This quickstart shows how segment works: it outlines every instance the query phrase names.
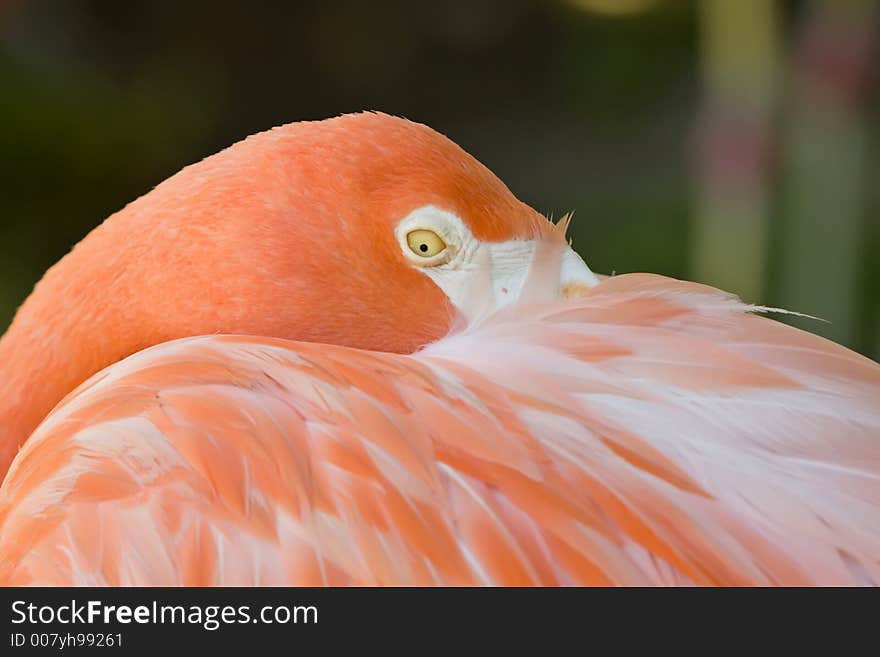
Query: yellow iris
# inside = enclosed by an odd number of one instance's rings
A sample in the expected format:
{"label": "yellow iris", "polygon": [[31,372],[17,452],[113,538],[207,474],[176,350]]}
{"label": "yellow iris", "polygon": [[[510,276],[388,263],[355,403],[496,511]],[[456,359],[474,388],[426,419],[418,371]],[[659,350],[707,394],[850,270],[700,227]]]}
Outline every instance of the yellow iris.
{"label": "yellow iris", "polygon": [[427,258],[435,256],[444,250],[447,246],[440,236],[433,231],[425,229],[419,229],[411,231],[407,235],[407,243],[411,251],[418,256]]}

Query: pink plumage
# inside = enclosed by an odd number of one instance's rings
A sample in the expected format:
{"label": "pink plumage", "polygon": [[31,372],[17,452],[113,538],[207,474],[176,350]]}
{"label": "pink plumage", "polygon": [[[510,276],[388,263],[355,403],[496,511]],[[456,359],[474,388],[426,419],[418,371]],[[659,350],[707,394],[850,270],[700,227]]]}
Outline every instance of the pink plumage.
{"label": "pink plumage", "polygon": [[0,584],[148,585],[880,585],[880,365],[833,343],[762,316],[733,296],[701,285],[641,273],[598,279],[563,240],[564,232],[520,202],[487,169],[446,139],[424,127],[375,113],[286,127],[258,135],[180,173],[97,229],[47,274],[0,343],[6,375],[0,397],[0,458],[14,459],[0,490]]}
{"label": "pink plumage", "polygon": [[880,580],[880,366],[823,339],[750,314],[748,307],[711,288],[643,274],[608,278],[587,296],[567,305],[518,307],[408,356],[262,338],[216,336],[167,343],[130,357],[87,382],[53,413],[29,441],[4,485],[0,515],[0,575],[7,583],[134,584],[512,584],[723,584],[877,584]]}

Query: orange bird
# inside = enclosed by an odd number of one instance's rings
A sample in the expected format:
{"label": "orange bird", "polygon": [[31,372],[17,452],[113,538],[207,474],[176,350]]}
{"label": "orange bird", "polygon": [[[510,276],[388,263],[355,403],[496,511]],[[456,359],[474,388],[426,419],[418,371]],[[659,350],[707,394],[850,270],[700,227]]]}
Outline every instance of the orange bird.
{"label": "orange bird", "polygon": [[0,492],[0,580],[3,584],[144,585],[584,585],[791,585],[880,583],[880,366],[836,344],[754,314],[761,310],[713,288],[646,274],[598,278],[565,242],[564,231],[518,200],[492,173],[453,143],[425,126],[374,112],[280,127],[250,138],[185,169],[104,222],[45,274],[0,342],[0,470],[7,471]]}

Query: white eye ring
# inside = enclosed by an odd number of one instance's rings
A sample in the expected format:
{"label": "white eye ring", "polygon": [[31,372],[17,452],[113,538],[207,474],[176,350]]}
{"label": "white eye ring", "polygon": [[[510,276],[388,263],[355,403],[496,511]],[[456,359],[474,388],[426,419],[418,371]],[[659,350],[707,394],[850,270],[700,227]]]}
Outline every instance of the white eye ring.
{"label": "white eye ring", "polygon": [[[434,267],[448,264],[454,261],[460,254],[469,234],[461,219],[451,213],[432,206],[424,206],[413,211],[398,223],[395,233],[404,256],[412,263],[420,267]],[[446,247],[429,256],[423,255],[415,251],[410,243],[409,236],[417,231],[426,231],[435,235]]]}

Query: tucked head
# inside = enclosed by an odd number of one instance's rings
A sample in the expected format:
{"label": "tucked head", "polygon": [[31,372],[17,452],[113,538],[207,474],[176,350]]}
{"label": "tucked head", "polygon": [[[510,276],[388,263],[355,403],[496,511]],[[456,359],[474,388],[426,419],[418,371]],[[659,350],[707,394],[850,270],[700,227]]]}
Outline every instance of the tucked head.
{"label": "tucked head", "polygon": [[319,122],[294,123],[255,135],[176,174],[101,224],[46,274],[19,312],[0,344],[7,404],[21,410],[0,410],[0,419],[29,431],[67,391],[101,368],[147,346],[179,337],[215,333],[242,333],[348,345],[368,349],[409,352],[446,334],[455,322],[516,301],[536,254],[552,243],[562,254],[555,285],[545,288],[551,298],[567,287],[589,287],[597,280],[547,219],[515,198],[498,178],[454,143],[425,126],[378,113],[362,113]]}
{"label": "tucked head", "polygon": [[[140,275],[104,295],[108,303],[149,304],[141,325],[156,330],[149,342],[209,332],[231,332],[267,335],[407,353],[445,334],[458,315],[469,316],[516,300],[537,245],[562,239],[549,220],[516,199],[495,175],[451,141],[425,126],[378,113],[361,113],[324,121],[289,124],[251,137],[177,174],[109,220],[84,241],[103,242],[104,253],[90,255],[114,268],[113,281],[123,269]],[[596,280],[574,252],[566,246],[560,284],[592,285]]]}
{"label": "tucked head", "polygon": [[[284,324],[264,329],[273,334],[383,350],[410,351],[446,333],[456,315],[471,316],[516,301],[539,244],[561,243],[562,236],[546,218],[518,200],[495,175],[451,141],[425,126],[378,113],[363,113],[315,123],[292,124],[252,137],[215,157],[228,159],[227,196],[248,199],[233,208],[264,227],[256,228],[244,218],[238,220],[237,243],[228,250],[239,249],[253,259],[272,258],[273,281],[288,281],[286,301],[275,297],[260,313],[284,318]],[[563,260],[556,287],[546,289],[551,297],[566,287],[595,285],[596,279],[570,247],[562,244]],[[322,309],[310,332],[295,326],[304,308]],[[262,277],[254,280],[266,298],[277,285]],[[270,229],[275,238],[257,239],[253,232],[263,234]],[[241,281],[244,262],[235,275]]]}

